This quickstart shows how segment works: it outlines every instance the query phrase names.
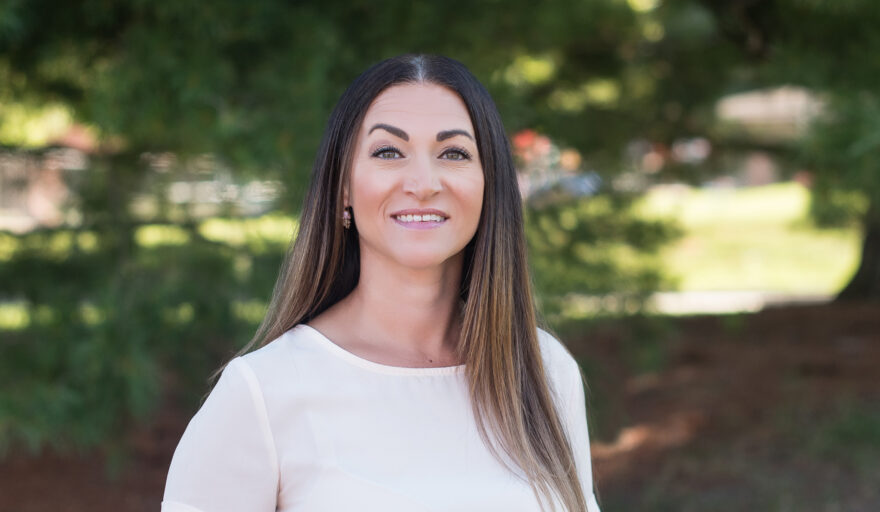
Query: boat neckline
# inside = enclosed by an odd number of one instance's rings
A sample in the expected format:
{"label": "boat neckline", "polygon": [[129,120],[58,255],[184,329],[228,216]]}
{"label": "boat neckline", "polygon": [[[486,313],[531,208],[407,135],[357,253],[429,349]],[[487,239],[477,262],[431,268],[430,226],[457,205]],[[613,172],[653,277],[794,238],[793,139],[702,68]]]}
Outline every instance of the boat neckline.
{"label": "boat neckline", "polygon": [[333,354],[353,364],[366,369],[382,373],[401,375],[451,375],[461,373],[465,368],[467,364],[439,367],[408,367],[387,365],[366,359],[345,349],[331,340],[325,335],[310,325],[303,323],[296,326],[291,330],[301,329],[312,339]]}

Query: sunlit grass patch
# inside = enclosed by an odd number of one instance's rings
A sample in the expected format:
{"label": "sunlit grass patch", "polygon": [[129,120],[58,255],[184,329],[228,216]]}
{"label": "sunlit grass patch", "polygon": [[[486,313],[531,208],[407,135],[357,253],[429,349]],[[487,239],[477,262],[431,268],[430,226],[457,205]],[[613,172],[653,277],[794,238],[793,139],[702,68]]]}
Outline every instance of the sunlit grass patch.
{"label": "sunlit grass patch", "polygon": [[831,294],[837,291],[847,282],[859,262],[861,235],[856,227],[829,229],[817,229],[808,221],[809,190],[796,183],[782,183],[767,186],[741,189],[711,189],[705,190],[682,187],[653,190],[636,205],[639,212],[649,218],[665,218],[678,222],[685,231],[684,237],[659,252],[665,272],[680,278],[680,290],[762,290],[795,293]]}
{"label": "sunlit grass patch", "polygon": [[793,181],[763,186],[731,189],[727,188],[715,188],[701,189],[683,186],[654,189],[641,198],[637,208],[641,212],[652,217],[664,217],[671,218],[679,222],[686,228],[692,228],[730,224],[787,224],[804,218],[808,211],[810,199],[810,190]]}
{"label": "sunlit grass patch", "polygon": [[716,228],[689,230],[685,238],[661,252],[667,270],[681,277],[681,288],[685,290],[719,290],[754,289],[798,293],[834,293],[842,287],[858,265],[860,236],[853,230],[816,231],[798,230],[769,224],[749,226],[720,226]]}

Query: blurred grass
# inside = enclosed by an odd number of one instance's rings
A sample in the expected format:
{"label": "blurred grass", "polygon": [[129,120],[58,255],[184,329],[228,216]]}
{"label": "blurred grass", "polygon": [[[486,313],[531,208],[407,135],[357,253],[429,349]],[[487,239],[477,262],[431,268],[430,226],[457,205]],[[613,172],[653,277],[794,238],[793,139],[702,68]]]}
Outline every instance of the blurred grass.
{"label": "blurred grass", "polygon": [[810,191],[798,183],[788,182],[757,187],[736,189],[697,189],[680,186],[653,189],[635,205],[638,212],[648,218],[674,220],[684,229],[684,237],[661,250],[660,256],[664,270],[676,278],[681,291],[725,290],[758,290],[810,294],[834,294],[845,284],[859,263],[861,235],[857,227],[819,229],[807,218],[810,201]]}

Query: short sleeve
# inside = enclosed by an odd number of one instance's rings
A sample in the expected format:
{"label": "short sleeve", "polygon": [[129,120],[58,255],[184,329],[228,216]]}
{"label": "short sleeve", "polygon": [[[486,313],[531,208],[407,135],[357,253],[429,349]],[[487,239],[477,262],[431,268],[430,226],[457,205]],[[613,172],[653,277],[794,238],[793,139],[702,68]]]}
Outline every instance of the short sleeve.
{"label": "short sleeve", "polygon": [[227,365],[213,390],[187,427],[174,453],[169,469],[161,511],[166,512],[200,512],[275,511],[278,485],[278,470],[277,457],[263,397],[257,377],[245,360],[238,356]]}
{"label": "short sleeve", "polygon": [[600,512],[593,489],[592,464],[586,410],[586,403],[583,382],[579,368],[574,361],[574,368],[569,373],[569,386],[565,404],[567,428],[570,433],[573,452],[579,477],[587,504],[588,512]]}

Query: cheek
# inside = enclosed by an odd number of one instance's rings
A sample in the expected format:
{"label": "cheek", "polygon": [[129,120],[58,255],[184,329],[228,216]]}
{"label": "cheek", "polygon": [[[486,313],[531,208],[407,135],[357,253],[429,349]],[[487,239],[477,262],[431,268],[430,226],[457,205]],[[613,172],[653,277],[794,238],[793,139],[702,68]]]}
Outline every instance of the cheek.
{"label": "cheek", "polygon": [[461,180],[456,185],[456,194],[465,211],[473,223],[478,223],[482,208],[484,187],[484,180],[482,174],[471,176]]}
{"label": "cheek", "polygon": [[357,209],[365,212],[370,209],[375,207],[377,202],[381,201],[383,196],[387,194],[389,183],[385,180],[379,179],[372,170],[365,168],[353,169],[351,180],[351,203]]}

